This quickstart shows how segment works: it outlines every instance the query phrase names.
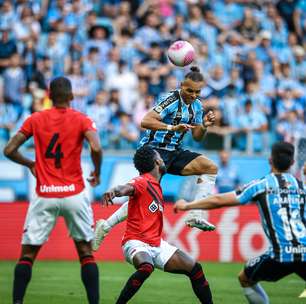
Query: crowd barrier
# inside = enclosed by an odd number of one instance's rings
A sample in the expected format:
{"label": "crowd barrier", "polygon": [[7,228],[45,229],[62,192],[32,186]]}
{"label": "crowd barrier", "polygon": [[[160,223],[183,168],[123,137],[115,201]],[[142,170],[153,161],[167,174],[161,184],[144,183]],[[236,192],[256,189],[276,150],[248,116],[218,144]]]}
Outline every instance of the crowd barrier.
{"label": "crowd barrier", "polygon": [[[255,205],[214,210],[208,211],[208,219],[218,227],[215,232],[203,232],[195,228],[191,229],[185,226],[184,221],[187,214],[183,212],[176,214],[173,211],[173,204],[166,203],[164,213],[164,239],[189,253],[196,258],[203,261],[221,261],[225,262],[236,261],[244,261],[248,259],[261,254],[267,249],[268,243],[262,230],[259,218],[259,214]],[[0,203],[0,260],[14,260],[18,258],[20,254],[20,243],[23,229],[23,225],[28,205],[26,202],[16,202],[12,203]],[[48,241],[39,254],[38,259],[45,260],[77,260],[77,255],[75,251],[73,242],[69,237],[63,219],[60,217]],[[123,260],[123,256],[121,248],[121,241],[125,227],[124,222],[114,228],[105,239],[99,251],[95,253],[96,259],[102,261],[119,261]],[[95,218],[105,218],[116,210],[119,207],[115,205],[103,208],[98,203],[94,203],[93,206]]]}

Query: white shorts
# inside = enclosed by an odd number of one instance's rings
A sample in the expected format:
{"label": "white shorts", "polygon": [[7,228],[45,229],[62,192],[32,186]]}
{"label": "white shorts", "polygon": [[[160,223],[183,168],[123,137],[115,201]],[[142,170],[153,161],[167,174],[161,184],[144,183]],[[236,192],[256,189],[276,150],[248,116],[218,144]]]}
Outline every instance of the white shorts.
{"label": "white shorts", "polygon": [[33,245],[41,245],[46,242],[51,232],[54,227],[59,216],[63,216],[70,235],[75,241],[88,241],[92,240],[94,236],[93,213],[90,202],[83,190],[81,193],[71,196],[63,198],[46,198],[37,196],[30,204],[25,221],[24,227],[24,231],[22,239],[22,244]]}
{"label": "white shorts", "polygon": [[159,247],[153,247],[148,244],[138,240],[129,240],[122,247],[125,258],[127,262],[133,264],[133,259],[135,255],[140,252],[144,252],[148,253],[151,257],[153,261],[155,267],[164,270],[164,267],[169,260],[172,256],[178,249],[174,246],[171,245],[165,241],[161,240],[161,243]]}

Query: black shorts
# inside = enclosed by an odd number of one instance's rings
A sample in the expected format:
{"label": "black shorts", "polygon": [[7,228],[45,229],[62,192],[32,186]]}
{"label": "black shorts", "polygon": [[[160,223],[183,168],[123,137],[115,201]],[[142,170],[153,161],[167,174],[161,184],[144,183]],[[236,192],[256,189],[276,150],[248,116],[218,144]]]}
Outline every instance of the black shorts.
{"label": "black shorts", "polygon": [[186,165],[199,156],[201,156],[201,154],[187,150],[179,149],[173,151],[169,151],[164,149],[153,148],[159,153],[165,164],[167,169],[167,173],[175,175],[181,175],[182,170],[184,169]]}
{"label": "black shorts", "polygon": [[297,274],[299,276],[306,281],[306,262],[279,262],[275,260],[268,255],[264,254],[250,260],[249,260],[245,266],[244,271],[249,280],[254,282],[263,281],[270,281],[272,282],[277,281],[282,278],[293,273]]}

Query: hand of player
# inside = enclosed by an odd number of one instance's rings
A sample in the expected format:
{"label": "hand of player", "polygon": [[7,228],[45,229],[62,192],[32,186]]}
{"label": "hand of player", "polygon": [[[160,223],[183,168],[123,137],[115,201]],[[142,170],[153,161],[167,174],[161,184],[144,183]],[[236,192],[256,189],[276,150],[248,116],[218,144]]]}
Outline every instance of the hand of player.
{"label": "hand of player", "polygon": [[215,115],[213,111],[209,111],[204,117],[203,122],[203,126],[206,127],[213,125],[215,123],[215,119],[216,119]]}
{"label": "hand of player", "polygon": [[178,211],[182,211],[186,210],[186,208],[187,202],[185,200],[181,199],[177,201],[174,206],[174,212],[177,213]]}
{"label": "hand of player", "polygon": [[179,124],[172,127],[174,128],[171,130],[175,131],[180,132],[185,132],[195,127],[196,126],[194,126],[187,124]]}
{"label": "hand of player", "polygon": [[98,175],[97,175],[95,171],[93,171],[89,174],[91,175],[87,178],[87,180],[90,184],[93,187],[98,186],[96,185],[100,184],[100,179]]}
{"label": "hand of player", "polygon": [[113,200],[112,200],[115,196],[115,191],[112,189],[110,189],[110,190],[104,193],[101,200],[102,201],[102,205],[105,206],[110,206],[108,205],[113,204]]}

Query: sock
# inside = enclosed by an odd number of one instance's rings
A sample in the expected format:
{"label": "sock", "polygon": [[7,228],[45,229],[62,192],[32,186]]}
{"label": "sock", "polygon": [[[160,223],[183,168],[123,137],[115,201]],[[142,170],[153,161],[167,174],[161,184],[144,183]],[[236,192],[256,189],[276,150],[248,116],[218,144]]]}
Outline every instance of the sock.
{"label": "sock", "polygon": [[139,266],[139,267],[136,272],[132,275],[130,277],[126,284],[122,290],[116,304],[123,304],[128,302],[139,289],[147,278],[149,277],[154,270],[154,266],[149,263],[144,263]]}
{"label": "sock", "polygon": [[201,303],[209,304],[213,304],[211,291],[208,283],[203,272],[202,267],[199,263],[196,263],[195,265],[188,276],[189,276],[192,286],[194,292],[196,296],[197,296]]}
{"label": "sock", "polygon": [[266,293],[259,283],[256,284],[250,287],[245,287],[243,288],[245,296],[250,304],[269,304],[269,299]]}
{"label": "sock", "polygon": [[122,204],[120,208],[109,217],[106,221],[105,229],[107,232],[113,228],[116,225],[123,221],[127,218],[128,208],[128,201],[123,204]]}
{"label": "sock", "polygon": [[97,265],[95,262],[94,258],[92,255],[88,255],[81,258],[81,278],[86,290],[88,302],[90,304],[98,304],[99,302],[99,273]]}
{"label": "sock", "polygon": [[[194,196],[194,200],[197,200],[208,196],[212,194],[215,185],[216,177],[218,175],[212,174],[204,174],[199,176],[196,180],[196,183]],[[189,211],[189,218],[207,218],[207,211],[203,210],[193,210]]]}
{"label": "sock", "polygon": [[13,291],[13,303],[19,304],[23,303],[23,299],[26,291],[27,286],[31,279],[33,260],[27,257],[22,257],[16,265],[15,268],[14,274]]}

